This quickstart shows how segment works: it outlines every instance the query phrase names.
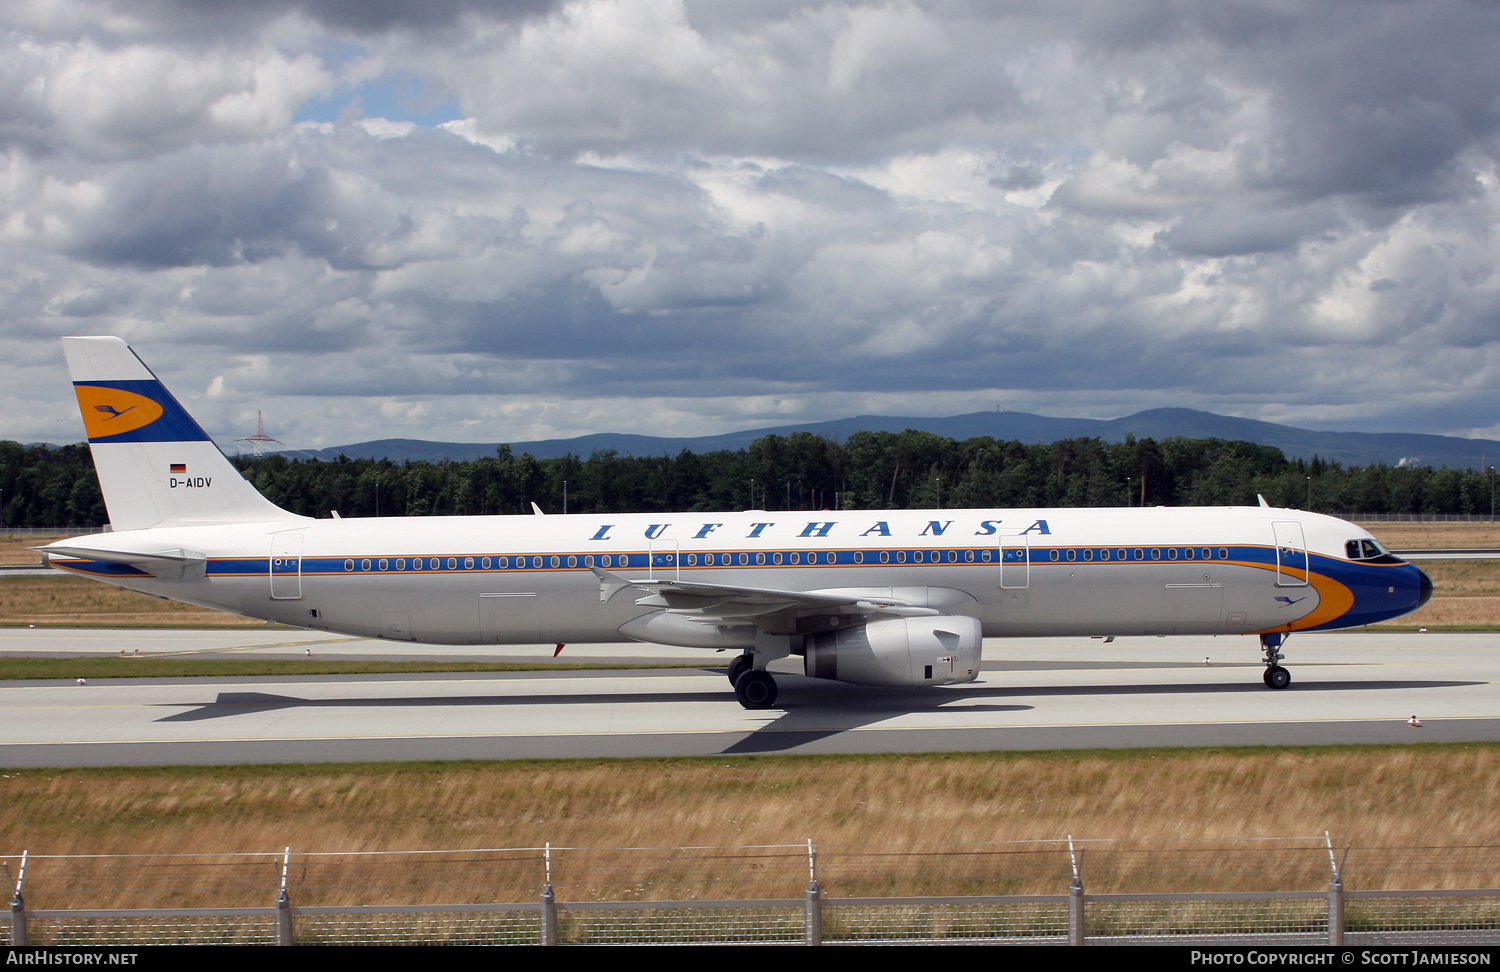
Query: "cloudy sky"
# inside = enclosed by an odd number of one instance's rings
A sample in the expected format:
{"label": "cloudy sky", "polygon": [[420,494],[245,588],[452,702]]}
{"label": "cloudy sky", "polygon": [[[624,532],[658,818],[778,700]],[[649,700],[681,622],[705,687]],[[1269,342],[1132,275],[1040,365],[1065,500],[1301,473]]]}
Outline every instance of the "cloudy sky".
{"label": "cloudy sky", "polygon": [[123,335],[223,444],[253,431],[257,409],[280,441],[305,448],[395,435],[461,441],[523,440],[610,431],[689,435],[866,413],[943,415],[997,408],[1104,418],[1174,404],[1318,428],[1500,435],[1500,4],[1417,0],[1060,0],[834,3],[787,0],[6,0],[0,25],[0,438],[62,442],[83,438],[56,339],[65,334]]}

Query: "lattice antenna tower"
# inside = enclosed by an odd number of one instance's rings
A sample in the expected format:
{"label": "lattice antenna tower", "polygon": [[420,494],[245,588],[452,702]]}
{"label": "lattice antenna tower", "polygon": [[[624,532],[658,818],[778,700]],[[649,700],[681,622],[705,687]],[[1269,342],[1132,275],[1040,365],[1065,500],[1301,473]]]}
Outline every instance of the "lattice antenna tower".
{"label": "lattice antenna tower", "polygon": [[265,434],[264,429],[262,412],[257,410],[257,426],[255,434],[235,440],[239,442],[247,442],[251,444],[253,457],[260,457],[264,456],[267,443],[274,443],[284,447],[285,444]]}

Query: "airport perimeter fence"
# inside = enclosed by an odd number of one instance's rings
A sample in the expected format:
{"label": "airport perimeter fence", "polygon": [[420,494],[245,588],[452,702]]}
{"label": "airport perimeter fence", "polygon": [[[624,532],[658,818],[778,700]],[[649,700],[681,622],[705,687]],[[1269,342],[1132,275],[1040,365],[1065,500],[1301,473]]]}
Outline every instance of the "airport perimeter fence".
{"label": "airport perimeter fence", "polygon": [[1492,523],[1498,518],[1493,514],[1446,514],[1424,513],[1332,513],[1333,516],[1350,521],[1367,522],[1475,522]]}
{"label": "airport perimeter fence", "polygon": [[1059,840],[879,848],[812,845],[618,849],[543,847],[429,851],[89,856],[22,854],[0,857],[13,890],[7,945],[120,946],[156,944],[377,944],[908,943],[1372,945],[1500,945],[1500,837],[1453,840],[1420,847],[1362,846],[1325,837],[1230,841]]}

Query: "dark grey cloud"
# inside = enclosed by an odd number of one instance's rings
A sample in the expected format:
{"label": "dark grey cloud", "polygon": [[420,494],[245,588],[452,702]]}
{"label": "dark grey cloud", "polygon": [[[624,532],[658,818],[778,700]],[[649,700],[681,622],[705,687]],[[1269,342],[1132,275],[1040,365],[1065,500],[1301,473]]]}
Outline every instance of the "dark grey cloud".
{"label": "dark grey cloud", "polygon": [[[6,423],[42,427],[72,410],[42,345],[69,331],[122,332],[218,422],[270,404],[297,412],[298,433],[325,442],[380,434],[523,439],[610,429],[703,431],[857,412],[965,411],[999,402],[1054,413],[1112,414],[1175,403],[1310,424],[1443,430],[1489,428],[1500,369],[1500,259],[1491,242],[1500,189],[1496,134],[1500,8],[1463,3],[1079,2],[1001,8],[956,2],[786,3],[238,3],[37,0],[0,15],[0,167],[0,383],[49,405],[5,412]],[[435,130],[381,117],[292,126],[300,105],[395,79],[452,97],[465,119]]]}

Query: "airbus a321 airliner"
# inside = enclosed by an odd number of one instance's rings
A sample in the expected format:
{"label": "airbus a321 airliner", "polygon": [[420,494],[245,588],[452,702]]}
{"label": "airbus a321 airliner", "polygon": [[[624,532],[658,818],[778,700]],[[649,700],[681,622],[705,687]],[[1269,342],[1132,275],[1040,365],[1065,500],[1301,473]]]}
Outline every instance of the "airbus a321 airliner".
{"label": "airbus a321 airliner", "polygon": [[636,641],[738,652],[728,671],[738,700],[748,709],[772,708],[778,690],[767,663],[801,655],[807,676],[880,686],[941,686],[973,681],[980,669],[982,637],[1255,634],[1264,655],[1266,686],[1284,690],[1291,682],[1279,651],[1288,632],[1354,627],[1401,616],[1427,602],[1433,587],[1425,573],[1389,554],[1368,532],[1335,517],[1267,507],[1175,508],[680,513],[313,519],[283,511],[257,493],[127,344],[116,337],[69,337],[63,344],[111,523],[108,531],[40,547],[50,565],[152,595],[306,628],[431,644],[520,644]]}

